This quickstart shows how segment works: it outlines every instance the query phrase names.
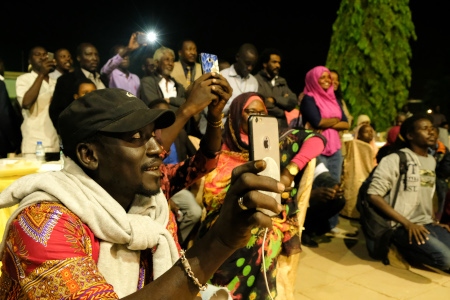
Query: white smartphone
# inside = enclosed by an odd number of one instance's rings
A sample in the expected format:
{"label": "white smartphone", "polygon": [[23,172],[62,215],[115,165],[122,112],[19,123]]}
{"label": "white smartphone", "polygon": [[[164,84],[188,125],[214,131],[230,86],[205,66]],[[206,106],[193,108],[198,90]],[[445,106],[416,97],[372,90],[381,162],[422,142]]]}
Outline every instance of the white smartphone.
{"label": "white smartphone", "polygon": [[[266,169],[258,174],[272,177],[278,181],[280,180],[280,158],[279,141],[278,122],[275,117],[266,115],[250,115],[248,120],[249,136],[249,156],[250,160],[255,160],[264,159],[267,165]],[[281,194],[272,192],[259,191],[274,198],[279,203],[281,203]],[[277,215],[271,211],[265,209],[261,209],[262,212],[270,216]]]}
{"label": "white smartphone", "polygon": [[212,54],[208,53],[200,53],[201,67],[202,65],[203,74],[213,72],[219,72],[218,59],[217,55]]}

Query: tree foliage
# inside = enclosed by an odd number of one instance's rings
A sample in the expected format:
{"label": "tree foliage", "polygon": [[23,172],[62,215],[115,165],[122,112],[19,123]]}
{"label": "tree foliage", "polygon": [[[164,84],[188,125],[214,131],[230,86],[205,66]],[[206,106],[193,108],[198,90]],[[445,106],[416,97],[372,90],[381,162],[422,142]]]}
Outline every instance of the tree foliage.
{"label": "tree foliage", "polygon": [[397,112],[408,101],[409,88],[411,84],[411,69],[409,64],[412,55],[409,43],[410,39],[417,39],[409,5],[409,0],[342,0],[333,29],[333,33],[327,59],[327,68],[339,70],[341,87],[348,107],[354,118],[361,114],[365,114],[369,116],[379,132],[383,131],[390,126]]}

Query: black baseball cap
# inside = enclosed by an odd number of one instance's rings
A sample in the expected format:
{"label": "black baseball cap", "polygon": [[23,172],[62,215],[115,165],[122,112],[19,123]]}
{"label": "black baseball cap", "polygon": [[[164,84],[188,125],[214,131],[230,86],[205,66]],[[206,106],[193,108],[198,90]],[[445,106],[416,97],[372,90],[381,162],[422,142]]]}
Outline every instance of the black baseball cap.
{"label": "black baseball cap", "polygon": [[78,143],[83,141],[99,132],[121,133],[137,130],[153,122],[155,123],[155,129],[166,128],[173,124],[175,120],[175,114],[172,110],[158,109],[149,109],[145,103],[130,92],[117,88],[107,88],[93,91],[73,101],[60,115],[58,121],[58,128],[64,149],[74,149]]}

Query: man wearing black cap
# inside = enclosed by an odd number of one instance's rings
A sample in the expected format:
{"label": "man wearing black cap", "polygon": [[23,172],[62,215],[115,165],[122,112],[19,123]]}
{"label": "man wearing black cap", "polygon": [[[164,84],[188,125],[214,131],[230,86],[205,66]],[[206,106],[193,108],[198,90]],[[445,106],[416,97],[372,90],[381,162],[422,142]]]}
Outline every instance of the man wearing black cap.
{"label": "man wearing black cap", "polygon": [[[162,149],[155,133],[159,129],[167,129],[175,120],[175,114],[168,110],[149,109],[142,101],[126,91],[117,88],[94,91],[72,102],[59,118],[59,127],[66,157],[63,171],[40,173],[26,176],[16,181],[0,194],[0,208],[19,203],[19,207],[9,221],[0,248],[3,264],[0,291],[8,299],[30,298],[53,299],[69,298],[80,299],[112,299],[126,297],[130,299],[194,299],[200,290],[207,290],[205,283],[219,266],[237,249],[246,245],[253,226],[272,227],[271,219],[255,209],[264,207],[280,214],[281,208],[275,200],[257,191],[264,190],[281,193],[285,186],[270,178],[254,175],[265,168],[264,161],[250,162],[235,169],[220,216],[206,236],[196,242],[186,253],[179,250],[171,232],[167,228],[170,221],[167,199],[161,191],[160,180],[168,175],[162,163]],[[207,73],[195,82],[190,95],[197,97],[183,108],[196,114],[208,105],[209,125],[199,151],[194,158],[182,164],[172,175],[171,185],[178,186],[186,181],[191,181],[209,171],[208,160],[216,161],[221,142],[220,133],[221,112],[232,90],[222,75]],[[172,126],[184,126],[178,119]]]}

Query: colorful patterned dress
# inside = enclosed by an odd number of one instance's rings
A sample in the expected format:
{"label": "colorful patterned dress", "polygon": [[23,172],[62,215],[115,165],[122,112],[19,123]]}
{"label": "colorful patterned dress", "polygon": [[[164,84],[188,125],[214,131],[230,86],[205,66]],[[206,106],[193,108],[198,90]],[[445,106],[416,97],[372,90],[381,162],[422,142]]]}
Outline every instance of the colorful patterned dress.
{"label": "colorful patterned dress", "polygon": [[[231,292],[234,299],[271,299],[267,291],[264,273],[267,277],[267,281],[271,296],[275,298],[277,294],[276,290],[277,260],[280,255],[291,255],[301,251],[301,244],[299,236],[299,231],[296,215],[298,208],[296,200],[297,189],[293,188],[288,199],[282,199],[285,209],[280,215],[272,218],[273,228],[266,233],[266,229],[257,227],[253,229],[251,238],[246,247],[237,250],[216,272],[210,280],[212,284],[226,286]],[[231,173],[235,167],[248,161],[248,151],[238,152],[230,151],[224,146],[216,169],[206,176],[204,190],[204,204],[207,211],[207,215],[200,228],[200,238],[213,225],[218,216],[230,183]],[[280,156],[281,168],[284,168],[299,151],[303,142],[310,137],[322,136],[311,131],[295,129],[290,129],[280,136]],[[295,186],[298,186],[301,176],[301,172],[294,178]]]}

